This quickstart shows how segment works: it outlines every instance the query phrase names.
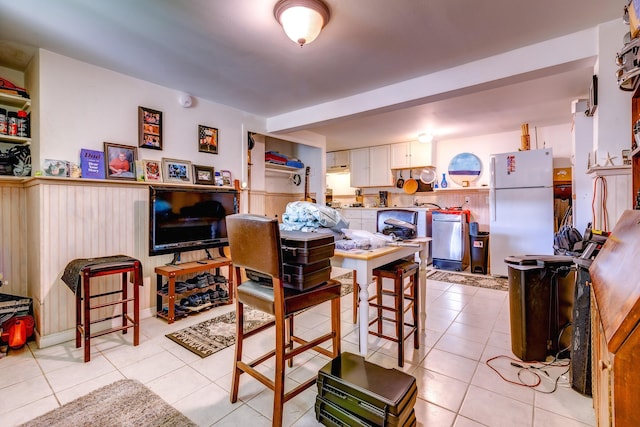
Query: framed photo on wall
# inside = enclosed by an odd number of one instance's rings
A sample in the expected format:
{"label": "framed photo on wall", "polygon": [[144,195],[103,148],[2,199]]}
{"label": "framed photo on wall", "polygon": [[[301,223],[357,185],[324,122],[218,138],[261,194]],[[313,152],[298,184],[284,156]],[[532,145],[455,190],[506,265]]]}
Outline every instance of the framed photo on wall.
{"label": "framed photo on wall", "polygon": [[191,172],[191,162],[189,161],[175,159],[163,158],[162,160],[164,181],[169,182],[189,184],[192,183]]}
{"label": "framed photo on wall", "polygon": [[143,160],[143,169],[144,177],[145,181],[158,182],[162,182],[162,166],[160,161],[154,160]]}
{"label": "framed photo on wall", "polygon": [[104,142],[104,147],[105,169],[107,179],[136,180],[135,173],[135,162],[137,159],[137,148],[133,146]]}
{"label": "framed photo on wall", "polygon": [[211,185],[215,185],[214,176],[214,169],[213,167],[197,165],[193,165],[193,171],[194,183],[197,184]]}
{"label": "framed photo on wall", "polygon": [[163,149],[162,132],[163,123],[162,122],[162,112],[155,110],[139,106],[138,108],[139,128],[139,147],[161,150]]}
{"label": "framed photo on wall", "polygon": [[211,127],[202,125],[198,125],[199,142],[198,143],[199,148],[199,152],[204,152],[214,154],[218,154],[218,129]]}

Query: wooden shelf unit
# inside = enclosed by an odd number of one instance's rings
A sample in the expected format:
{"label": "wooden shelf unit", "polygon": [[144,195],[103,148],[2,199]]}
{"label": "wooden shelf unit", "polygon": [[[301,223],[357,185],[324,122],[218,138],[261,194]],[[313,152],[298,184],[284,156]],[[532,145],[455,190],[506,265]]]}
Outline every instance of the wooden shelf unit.
{"label": "wooden shelf unit", "polygon": [[[157,277],[157,316],[166,319],[170,325],[176,320],[175,306],[176,302],[176,294],[175,289],[176,277],[215,269],[217,274],[219,274],[219,269],[224,266],[228,266],[228,288],[229,300],[225,302],[213,303],[199,307],[192,312],[200,311],[201,309],[210,308],[216,306],[230,304],[233,302],[233,265],[231,259],[224,257],[217,257],[215,258],[192,262],[188,262],[175,265],[169,265],[159,266],[154,269]],[[203,288],[198,288],[177,294],[181,297],[208,290],[220,284],[216,284]],[[163,277],[168,278],[168,291],[166,294],[160,291],[163,286]],[[168,305],[166,314],[162,309],[166,298]]]}

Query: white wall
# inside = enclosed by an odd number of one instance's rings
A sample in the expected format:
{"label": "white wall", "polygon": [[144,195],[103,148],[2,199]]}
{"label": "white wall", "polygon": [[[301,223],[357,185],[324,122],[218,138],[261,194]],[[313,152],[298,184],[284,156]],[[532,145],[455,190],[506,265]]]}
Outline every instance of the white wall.
{"label": "white wall", "polygon": [[[138,158],[159,160],[163,157],[188,160],[195,164],[230,170],[234,179],[241,179],[244,172],[243,163],[246,156],[246,137],[243,125],[246,115],[241,111],[197,98],[192,108],[183,108],[178,102],[179,91],[160,86],[87,64],[44,50],[40,50],[40,92],[38,97],[40,116],[40,139],[34,143],[34,170],[41,169],[42,161],[47,158],[78,162],[80,148],[102,150],[104,141],[138,147],[138,105],[163,111],[163,150],[138,148]],[[219,150],[217,155],[198,152],[198,124],[219,128]],[[253,117],[250,121],[257,122],[261,121]]]}
{"label": "white wall", "polygon": [[[517,131],[435,142],[436,149],[435,160],[436,168],[440,182],[443,173],[447,172],[449,163],[455,155],[465,152],[473,153],[480,158],[483,170],[478,180],[473,186],[489,185],[489,159],[491,154],[517,151],[520,147],[520,139],[521,133],[519,129]],[[537,129],[537,147],[541,149],[552,147],[554,156],[554,167],[563,166],[568,166],[572,152],[571,141],[571,124],[565,124],[547,127],[541,127]],[[536,149],[535,128],[531,123],[529,127],[531,138],[531,148]],[[455,188],[456,184],[447,179],[451,186]]]}

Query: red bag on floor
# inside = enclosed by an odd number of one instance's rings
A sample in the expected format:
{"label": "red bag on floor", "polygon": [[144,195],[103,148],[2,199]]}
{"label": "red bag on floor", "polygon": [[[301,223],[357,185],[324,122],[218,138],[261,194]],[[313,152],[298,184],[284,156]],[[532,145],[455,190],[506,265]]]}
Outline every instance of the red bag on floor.
{"label": "red bag on floor", "polygon": [[7,342],[10,348],[15,349],[19,349],[25,344],[27,339],[33,334],[34,326],[34,318],[30,315],[25,315],[23,316],[15,316],[5,322],[2,326],[2,341]]}

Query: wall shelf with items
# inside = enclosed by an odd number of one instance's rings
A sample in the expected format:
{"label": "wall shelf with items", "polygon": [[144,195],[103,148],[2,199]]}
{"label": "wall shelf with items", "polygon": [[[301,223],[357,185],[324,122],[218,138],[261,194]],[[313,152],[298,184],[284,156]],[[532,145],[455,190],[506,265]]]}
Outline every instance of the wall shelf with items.
{"label": "wall shelf with items", "polygon": [[300,172],[300,168],[293,167],[274,163],[270,163],[266,162],[265,165],[265,171],[268,172],[280,173],[295,174]]}
{"label": "wall shelf with items", "polygon": [[[6,109],[8,115],[8,112],[21,110],[30,111],[31,105],[31,99],[0,92],[0,108]],[[31,138],[27,137],[23,137],[5,134],[0,134],[0,142],[16,144],[24,144],[29,145],[31,142]]]}

